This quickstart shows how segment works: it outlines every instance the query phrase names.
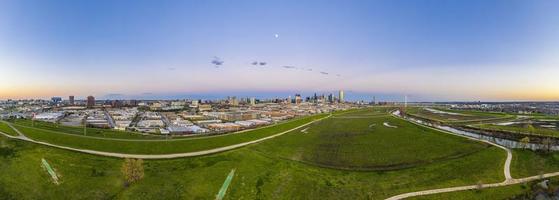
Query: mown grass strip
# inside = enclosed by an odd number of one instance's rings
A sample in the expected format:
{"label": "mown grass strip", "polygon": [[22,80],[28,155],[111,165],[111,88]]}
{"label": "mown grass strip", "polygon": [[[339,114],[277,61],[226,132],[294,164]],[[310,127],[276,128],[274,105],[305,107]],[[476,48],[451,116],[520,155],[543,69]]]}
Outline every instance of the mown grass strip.
{"label": "mown grass strip", "polygon": [[2,132],[9,135],[13,136],[17,136],[20,135],[7,124],[3,122],[0,122],[0,132]]}
{"label": "mown grass strip", "polygon": [[216,196],[216,200],[222,200],[224,197],[231,182],[235,173],[235,169],[232,169],[230,173],[228,175],[222,186],[219,191],[217,195]]}

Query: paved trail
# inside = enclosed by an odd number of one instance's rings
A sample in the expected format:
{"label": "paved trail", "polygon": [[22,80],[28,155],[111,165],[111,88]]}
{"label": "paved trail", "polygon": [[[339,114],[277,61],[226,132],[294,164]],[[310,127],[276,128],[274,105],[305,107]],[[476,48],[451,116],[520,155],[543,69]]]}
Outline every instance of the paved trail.
{"label": "paved trail", "polygon": [[[397,200],[412,197],[434,194],[452,192],[468,190],[484,188],[488,188],[505,186],[528,182],[536,180],[550,177],[559,176],[559,172],[548,173],[546,174],[528,177],[522,178],[512,178],[510,171],[510,167],[512,160],[512,154],[511,150],[507,148],[489,141],[482,140],[475,138],[459,135],[449,132],[421,124],[415,122],[410,120],[407,120],[412,123],[435,130],[446,133],[452,134],[457,136],[464,137],[469,139],[487,143],[500,148],[507,152],[507,157],[503,168],[503,172],[505,176],[505,181],[498,183],[485,184],[479,185],[473,185],[453,187],[436,189],[405,193],[387,198],[387,200]],[[393,114],[393,116],[404,120],[404,119],[398,116]]]}
{"label": "paved trail", "polygon": [[213,154],[230,150],[242,147],[280,136],[287,133],[298,129],[304,127],[313,123],[330,117],[331,115],[318,119],[302,125],[289,130],[285,131],[269,136],[251,141],[246,142],[233,145],[206,150],[200,151],[183,153],[167,154],[131,154],[119,153],[107,152],[91,150],[75,148],[52,144],[45,142],[37,141],[27,137],[17,129],[9,124],[11,128],[15,130],[20,136],[13,136],[0,132],[3,135],[9,138],[22,140],[38,144],[40,144],[52,147],[69,150],[84,153],[103,156],[123,158],[153,159],[166,159],[199,156]]}

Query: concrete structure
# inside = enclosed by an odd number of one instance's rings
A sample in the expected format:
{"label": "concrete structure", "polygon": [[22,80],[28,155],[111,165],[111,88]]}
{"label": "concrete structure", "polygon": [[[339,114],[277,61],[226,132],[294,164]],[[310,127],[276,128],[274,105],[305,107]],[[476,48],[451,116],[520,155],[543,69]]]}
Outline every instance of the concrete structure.
{"label": "concrete structure", "polygon": [[296,94],[295,97],[295,103],[298,104],[302,103],[302,98],[300,94]]}
{"label": "concrete structure", "polygon": [[345,101],[344,91],[342,90],[340,90],[339,93],[339,102],[342,103]]}
{"label": "concrete structure", "polygon": [[88,108],[91,108],[95,106],[95,98],[92,96],[88,96],[87,98],[87,102],[86,104]]}
{"label": "concrete structure", "polygon": [[163,121],[161,120],[142,120],[138,122],[137,127],[142,128],[152,128],[161,127],[165,127],[165,125]]}
{"label": "concrete structure", "polygon": [[69,103],[70,105],[74,105],[75,103],[75,101],[74,96],[69,96]]}

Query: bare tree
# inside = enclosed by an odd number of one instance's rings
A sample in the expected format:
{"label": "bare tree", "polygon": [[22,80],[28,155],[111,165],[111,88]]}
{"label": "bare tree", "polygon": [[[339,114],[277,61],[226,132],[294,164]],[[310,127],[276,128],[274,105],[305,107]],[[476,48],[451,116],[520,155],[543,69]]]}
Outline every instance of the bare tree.
{"label": "bare tree", "polygon": [[553,142],[551,138],[547,137],[546,138],[542,140],[542,144],[543,144],[547,152],[550,152],[551,148]]}
{"label": "bare tree", "polygon": [[141,159],[136,159],[126,158],[123,163],[121,171],[124,177],[125,181],[125,185],[127,186],[136,182],[142,179],[144,176],[143,160]]}

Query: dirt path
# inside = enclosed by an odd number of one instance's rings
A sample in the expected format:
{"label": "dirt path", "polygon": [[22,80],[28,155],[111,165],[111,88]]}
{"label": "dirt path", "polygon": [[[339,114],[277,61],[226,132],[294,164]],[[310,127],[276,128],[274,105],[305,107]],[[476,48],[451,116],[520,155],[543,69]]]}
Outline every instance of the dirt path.
{"label": "dirt path", "polygon": [[393,126],[388,123],[389,122],[384,122],[383,125],[390,128],[399,128],[397,126]]}

